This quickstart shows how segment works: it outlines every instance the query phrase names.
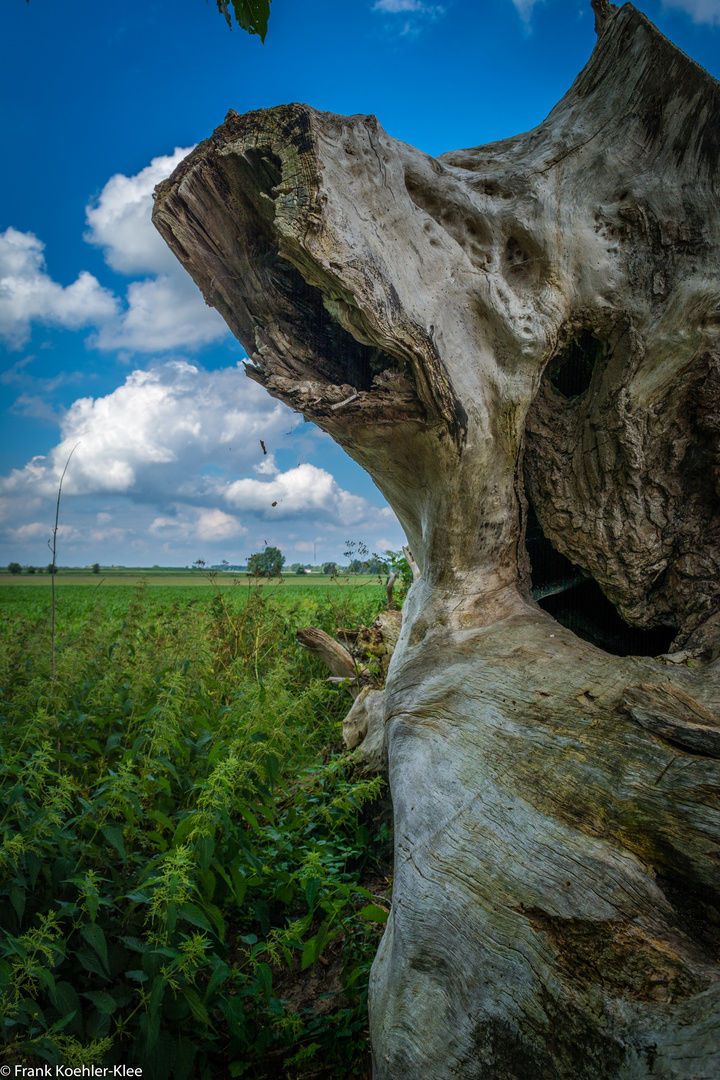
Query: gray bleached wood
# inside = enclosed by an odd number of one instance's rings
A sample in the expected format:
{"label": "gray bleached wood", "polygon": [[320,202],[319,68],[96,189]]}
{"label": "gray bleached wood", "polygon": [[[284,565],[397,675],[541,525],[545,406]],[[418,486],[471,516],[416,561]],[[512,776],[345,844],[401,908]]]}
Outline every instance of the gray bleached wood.
{"label": "gray bleached wood", "polygon": [[[158,189],[154,220],[166,240],[249,352],[248,375],[327,431],[370,473],[403,523],[420,575],[410,589],[383,699],[396,842],[393,910],[370,979],[375,1080],[641,1080],[708,1080],[720,1075],[720,768],[713,741],[720,710],[720,224],[718,193],[720,87],[632,7],[597,3],[599,42],[570,91],[537,129],[492,145],[432,157],[386,136],[373,116],[340,117],[295,104],[227,119]],[[547,538],[600,586],[630,625],[676,627],[673,659],[611,655],[577,637],[533,603],[524,537],[529,500]],[[676,703],[694,701],[697,723]]]}
{"label": "gray bleached wood", "polygon": [[359,695],[364,681],[366,682],[369,673],[357,664],[349,652],[340,644],[323,630],[314,627],[300,628],[296,633],[296,638],[301,645],[317,655],[327,666],[335,678],[339,680],[355,698]]}

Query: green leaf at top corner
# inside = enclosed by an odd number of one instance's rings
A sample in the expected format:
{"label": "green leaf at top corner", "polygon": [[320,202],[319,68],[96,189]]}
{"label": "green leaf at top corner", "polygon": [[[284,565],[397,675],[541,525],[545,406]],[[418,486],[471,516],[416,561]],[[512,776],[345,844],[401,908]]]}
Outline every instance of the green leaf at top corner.
{"label": "green leaf at top corner", "polygon": [[233,0],[233,6],[238,24],[243,29],[252,34],[258,34],[264,44],[270,10],[270,0]]}

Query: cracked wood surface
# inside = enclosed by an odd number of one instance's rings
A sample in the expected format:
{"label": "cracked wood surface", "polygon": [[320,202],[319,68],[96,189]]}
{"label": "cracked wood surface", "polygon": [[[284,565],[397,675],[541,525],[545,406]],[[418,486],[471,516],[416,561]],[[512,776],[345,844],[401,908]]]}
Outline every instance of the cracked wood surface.
{"label": "cracked wood surface", "polygon": [[[598,43],[584,71],[541,126],[514,138],[433,158],[386,135],[372,116],[341,117],[293,104],[242,116],[234,113],[158,187],[154,220],[167,242],[249,352],[248,374],[328,432],[369,472],[403,523],[417,567],[384,690],[358,697],[348,738],[383,720],[395,819],[396,867],[393,908],[371,977],[371,1026],[376,1080],[641,1080],[710,1080],[720,1074],[720,777],[715,718],[720,716],[720,211],[718,201],[720,87],[633,8],[597,1]],[[629,624],[677,628],[673,657],[613,656],[576,637],[533,603],[524,534],[530,501],[547,538],[600,586]]]}

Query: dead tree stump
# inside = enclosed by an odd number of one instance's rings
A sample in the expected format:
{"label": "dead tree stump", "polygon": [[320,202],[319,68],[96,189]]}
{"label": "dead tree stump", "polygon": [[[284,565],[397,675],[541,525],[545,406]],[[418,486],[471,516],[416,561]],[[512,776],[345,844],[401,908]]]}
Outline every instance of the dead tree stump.
{"label": "dead tree stump", "polygon": [[372,116],[341,117],[294,105],[228,118],[158,189],[154,220],[165,239],[249,352],[248,375],[331,434],[373,477],[402,522],[421,574],[409,593],[385,691],[384,714],[396,840],[393,910],[371,979],[371,1027],[377,1080],[640,1080],[709,1080],[720,1075],[720,760],[720,318],[719,85],[633,8],[596,3],[599,39],[588,64],[543,124],[515,138],[434,158],[387,136]]}

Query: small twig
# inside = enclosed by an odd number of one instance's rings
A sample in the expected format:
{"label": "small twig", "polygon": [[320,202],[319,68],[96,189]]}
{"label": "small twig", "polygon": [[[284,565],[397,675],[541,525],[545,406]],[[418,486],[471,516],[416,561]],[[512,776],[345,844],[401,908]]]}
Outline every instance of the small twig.
{"label": "small twig", "polygon": [[412,571],[414,581],[418,580],[421,575],[420,569],[414,558],[408,545],[404,545],[402,550],[409,565]]}
{"label": "small twig", "polygon": [[355,392],[342,401],[331,405],[331,410],[336,411],[345,406],[355,401],[360,396],[358,392]]}
{"label": "small twig", "polygon": [[393,589],[399,573],[396,569],[389,577],[386,588],[387,601],[388,609],[396,608],[393,599]]}

